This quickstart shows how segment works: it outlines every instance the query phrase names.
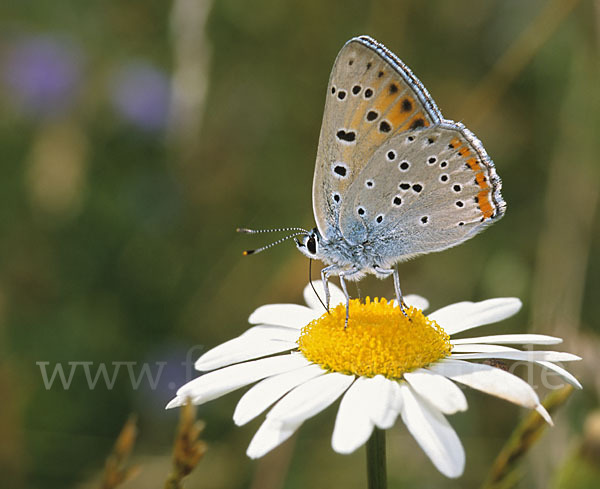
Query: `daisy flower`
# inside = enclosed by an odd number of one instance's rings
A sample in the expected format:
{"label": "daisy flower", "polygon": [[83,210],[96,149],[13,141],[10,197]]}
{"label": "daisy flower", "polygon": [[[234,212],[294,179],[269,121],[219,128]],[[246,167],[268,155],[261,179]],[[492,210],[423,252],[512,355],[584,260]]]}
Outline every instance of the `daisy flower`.
{"label": "daisy flower", "polygon": [[[421,311],[429,306],[425,298],[411,295],[404,298],[409,306],[406,318],[393,300],[351,300],[349,325],[344,329],[345,311],[344,294],[331,283],[331,309],[327,314],[309,286],[303,291],[307,306],[291,304],[273,304],[260,307],[250,315],[249,321],[253,326],[241,335],[206,352],[195,364],[196,369],[206,373],[181,387],[167,408],[182,406],[189,397],[194,404],[202,404],[245,386],[255,383],[240,399],[233,416],[236,425],[243,425],[270,408],[247,450],[248,457],[257,459],[284,442],[309,418],[321,412],[341,397],[332,437],[332,448],[339,453],[351,453],[367,441],[375,428],[390,429],[399,416],[417,442],[439,471],[447,477],[459,477],[464,470],[465,454],[461,442],[445,416],[467,409],[467,401],[459,385],[470,387],[537,411],[549,424],[553,422],[532,387],[522,379],[505,370],[481,362],[490,359],[533,362],[560,375],[564,380],[580,388],[579,382],[556,362],[579,360],[577,356],[565,352],[530,350],[525,351],[506,345],[551,345],[561,343],[561,338],[534,334],[510,334],[453,339],[454,334],[510,317],[519,311],[522,302],[516,298],[499,298],[476,302],[461,302],[444,307],[425,317]],[[322,284],[315,284],[323,295]]]}

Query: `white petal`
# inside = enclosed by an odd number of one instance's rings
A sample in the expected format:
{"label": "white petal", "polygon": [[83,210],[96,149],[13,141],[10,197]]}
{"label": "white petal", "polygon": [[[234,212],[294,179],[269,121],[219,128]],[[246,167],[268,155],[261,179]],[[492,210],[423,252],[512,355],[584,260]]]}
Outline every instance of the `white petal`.
{"label": "white petal", "polygon": [[369,411],[372,387],[369,379],[360,376],[350,387],[343,396],[336,418],[335,426],[332,437],[332,448],[337,452],[343,454],[348,454],[353,452],[365,443],[371,435],[374,426],[369,416]]}
{"label": "white petal", "polygon": [[187,398],[183,396],[177,396],[170,401],[168,403],[165,407],[165,409],[170,409],[182,406],[186,404],[186,400]]}
{"label": "white petal", "polygon": [[300,354],[287,354],[234,365],[207,373],[189,382],[180,388],[177,392],[177,397],[191,397],[194,404],[201,404],[231,392],[239,388],[267,377],[302,367],[310,363]]}
{"label": "white petal", "polygon": [[325,409],[335,401],[350,385],[354,380],[354,376],[334,372],[318,377],[307,382],[294,389],[276,404],[267,415],[267,418],[280,420],[286,424],[291,424],[300,423]]}
{"label": "white petal", "polygon": [[[561,377],[566,381],[578,389],[582,389],[582,386],[578,380],[570,373],[565,369],[555,364],[548,361],[535,361],[534,363],[541,366],[546,369],[552,371]],[[494,348],[501,349],[500,351],[520,351],[511,347],[507,347],[497,346]],[[574,360],[580,359],[578,356]],[[483,351],[482,349],[477,351]]]}
{"label": "white petal", "polygon": [[496,298],[474,303],[472,302],[463,302],[457,303],[447,306],[432,313],[429,318],[436,321],[449,335],[482,325],[494,323],[511,316],[515,314],[520,310],[522,303],[518,298]]}
{"label": "white petal", "polygon": [[[206,371],[218,367],[209,367],[216,360],[221,358],[221,354],[227,356],[234,350],[238,349],[243,350],[245,343],[239,339],[246,335],[248,339],[258,334],[254,331],[261,326],[256,326],[249,329],[241,335],[218,345],[205,352],[196,360],[195,367],[198,370]],[[224,362],[221,366],[227,365]],[[265,326],[269,328],[274,326]]]}
{"label": "white petal", "polygon": [[419,395],[424,398],[440,411],[445,414],[453,414],[459,411],[465,411],[467,408],[467,401],[463,393],[457,385],[453,382],[445,377],[434,373],[425,369],[419,369],[412,372],[404,374],[404,378]]}
{"label": "white petal", "polygon": [[292,436],[302,423],[292,424],[285,424],[280,421],[267,418],[260,427],[253,438],[246,452],[248,456],[253,459],[259,458],[278,446]]}
{"label": "white petal", "polygon": [[195,369],[201,371],[208,371],[241,362],[255,359],[276,353],[292,350],[298,347],[297,343],[293,342],[275,340],[271,341],[267,340],[249,340],[242,337],[239,337],[222,344],[214,348],[205,354],[195,362]]}
{"label": "white petal", "polygon": [[452,478],[458,477],[463,473],[465,461],[465,454],[461,443],[456,433],[441,413],[431,406],[425,401],[420,399],[407,384],[400,385],[403,398],[402,418],[409,431],[439,471],[446,476]]}
{"label": "white petal", "polygon": [[560,338],[551,336],[534,334],[507,334],[505,335],[496,335],[468,338],[464,338],[452,340],[451,342],[456,345],[461,344],[478,343],[491,344],[522,344],[547,345],[560,344],[563,340]]}
{"label": "white petal", "polygon": [[390,380],[380,375],[376,375],[371,381],[373,385],[373,401],[370,410],[370,415],[371,419],[376,426],[381,429],[388,429],[393,426],[400,411],[402,406],[402,396],[400,392],[400,388],[398,382]]}
{"label": "white petal", "polygon": [[554,426],[554,424],[552,420],[550,415],[546,409],[542,404],[538,404],[535,408],[535,409],[540,415],[550,426]]}
{"label": "white petal", "polygon": [[299,329],[306,325],[314,319],[319,317],[322,313],[301,305],[293,304],[272,304],[262,306],[255,310],[250,316],[248,320],[251,324],[263,324],[276,325]]}
{"label": "white petal", "polygon": [[452,354],[450,358],[458,360],[475,360],[491,358],[498,359],[517,360],[534,362],[535,361],[548,361],[555,362],[574,361],[581,360],[581,358],[568,352],[544,351],[520,351],[516,350],[511,352],[507,351],[484,353],[466,353]]}
{"label": "white petal", "polygon": [[525,407],[534,409],[540,404],[538,396],[530,385],[520,378],[504,370],[483,364],[452,360],[443,360],[427,368],[432,371],[445,376],[457,382]]}
{"label": "white petal", "polygon": [[237,338],[252,339],[278,340],[287,341],[296,341],[300,335],[298,329],[275,325],[260,325],[249,328]]}
{"label": "white petal", "polygon": [[[453,353],[452,358],[457,358],[454,353],[463,352],[488,352],[521,351],[510,347],[491,345],[472,345],[466,344],[464,345],[457,345],[453,346]],[[548,361],[544,361],[537,360],[534,363],[554,372],[576,388],[581,389],[582,387],[578,380],[571,374],[563,368]],[[580,358],[578,357],[573,360]]]}
{"label": "white petal", "polygon": [[426,310],[429,306],[429,301],[425,298],[421,296],[414,294],[410,294],[403,297],[404,301],[409,307],[412,306],[422,311]]}
{"label": "white petal", "polygon": [[453,345],[452,350],[452,356],[458,353],[493,353],[511,351],[522,351],[520,350],[500,345],[480,344],[459,344],[457,345]]}
{"label": "white petal", "polygon": [[235,423],[239,426],[245,424],[256,417],[265,410],[273,403],[294,388],[313,378],[317,377],[327,372],[318,365],[312,364],[304,367],[267,378],[263,380],[248,390],[241,398],[236,407],[233,417]]}
{"label": "white petal", "polygon": [[[422,311],[426,310],[429,306],[429,303],[427,299],[421,296],[413,294],[408,295],[403,297],[405,304],[410,307],[414,307]],[[398,306],[397,302],[394,298],[391,302],[395,308]]]}
{"label": "white petal", "polygon": [[[471,353],[496,354],[504,354],[505,352],[528,353],[541,353],[545,354],[552,353],[562,353],[564,352],[541,351],[527,350],[523,351],[515,348],[501,345],[481,344],[461,344],[457,345],[453,345],[452,352],[452,358],[455,358],[457,353],[463,353],[467,352]],[[570,355],[571,361],[581,359],[571,354],[567,354]],[[497,359],[501,357],[493,357]]]}
{"label": "white petal", "polygon": [[550,362],[542,361],[535,362],[545,368],[554,372],[560,376],[566,381],[578,389],[582,389],[582,385],[573,375],[563,368]]}
{"label": "white petal", "polygon": [[[319,313],[319,316],[325,312],[323,306],[316,295],[309,283],[304,290],[304,299],[308,306]],[[342,290],[333,283],[329,282],[328,285],[330,293],[330,309],[345,301],[345,297]],[[316,291],[323,302],[325,302],[325,291],[321,280],[317,280],[313,282]]]}

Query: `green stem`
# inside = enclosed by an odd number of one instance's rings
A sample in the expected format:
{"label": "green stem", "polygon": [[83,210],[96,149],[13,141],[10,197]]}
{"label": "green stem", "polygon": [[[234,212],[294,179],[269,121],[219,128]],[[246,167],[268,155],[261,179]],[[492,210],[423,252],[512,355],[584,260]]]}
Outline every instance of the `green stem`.
{"label": "green stem", "polygon": [[375,428],[367,443],[367,465],[368,489],[387,489],[386,458],[385,431]]}

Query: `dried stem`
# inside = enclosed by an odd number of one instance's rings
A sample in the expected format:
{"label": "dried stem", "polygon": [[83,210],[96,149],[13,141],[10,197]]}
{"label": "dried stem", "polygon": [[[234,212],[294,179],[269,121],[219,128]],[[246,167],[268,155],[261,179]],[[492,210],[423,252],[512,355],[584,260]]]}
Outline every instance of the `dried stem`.
{"label": "dried stem", "polygon": [[[519,424],[495,460],[486,481],[481,489],[508,489],[515,486],[520,479],[519,462],[539,438],[548,425],[537,412],[533,411]],[[543,402],[544,406],[551,414],[566,402],[574,389],[569,385],[550,393]]]}
{"label": "dried stem", "polygon": [[116,441],[112,451],[106,460],[105,469],[101,486],[101,489],[113,489],[136,476],[139,471],[139,466],[125,466],[134,446],[137,434],[137,425],[136,427],[137,416],[131,415],[122,429]]}
{"label": "dried stem", "polygon": [[207,448],[206,444],[199,437],[204,428],[204,423],[196,420],[194,407],[188,399],[186,404],[181,410],[180,420],[178,430],[173,448],[173,469],[165,483],[165,489],[180,489],[184,478],[191,473],[205,453]]}

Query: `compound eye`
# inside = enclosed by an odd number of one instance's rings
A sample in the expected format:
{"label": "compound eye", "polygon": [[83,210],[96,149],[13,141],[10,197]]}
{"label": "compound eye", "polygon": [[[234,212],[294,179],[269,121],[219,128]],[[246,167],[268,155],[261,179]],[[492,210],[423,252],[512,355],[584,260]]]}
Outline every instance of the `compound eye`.
{"label": "compound eye", "polygon": [[316,241],[314,236],[310,236],[306,244],[308,251],[312,254],[316,254],[317,250],[317,248]]}

